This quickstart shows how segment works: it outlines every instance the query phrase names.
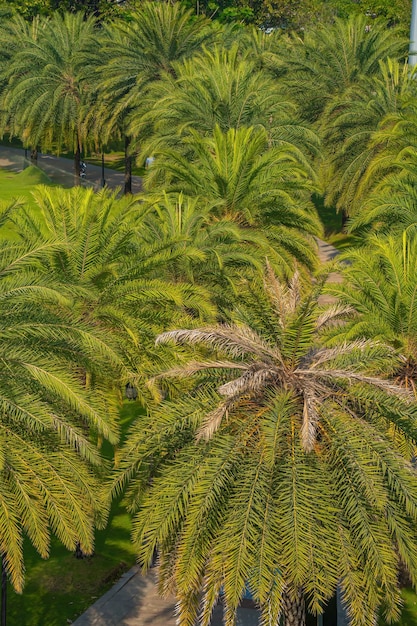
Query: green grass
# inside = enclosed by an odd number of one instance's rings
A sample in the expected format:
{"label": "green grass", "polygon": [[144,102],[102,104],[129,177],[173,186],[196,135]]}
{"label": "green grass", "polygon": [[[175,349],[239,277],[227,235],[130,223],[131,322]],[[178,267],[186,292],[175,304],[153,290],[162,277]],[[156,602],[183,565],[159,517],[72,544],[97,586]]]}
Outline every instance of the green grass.
{"label": "green grass", "polygon": [[53,184],[47,175],[41,170],[35,166],[31,165],[18,174],[4,169],[0,169],[0,200],[9,202],[15,198],[21,198],[30,203],[33,202],[31,192],[36,185],[41,184],[51,185]]}
{"label": "green grass", "polygon": [[[119,579],[123,572],[128,570],[135,563],[135,554],[130,539],[131,521],[120,501],[113,502],[109,525],[103,530],[96,533],[95,553],[93,557],[79,560],[66,550],[57,540],[53,541],[50,559],[43,561],[28,542],[25,549],[26,584],[22,595],[18,595],[9,587],[8,593],[7,622],[8,626],[63,626],[80,615]],[[121,425],[122,433],[126,433],[128,427],[141,410],[138,404],[125,402],[121,411]],[[104,445],[103,454],[109,458],[114,454],[110,445]]]}
{"label": "green grass", "polygon": [[[49,185],[54,185],[46,174],[41,170],[34,166],[30,166],[18,174],[4,169],[0,169],[0,206],[7,205],[15,199],[19,199],[28,205],[32,207],[35,212],[39,210],[33,198],[31,193],[36,185],[42,184]],[[5,239],[15,241],[18,237],[14,227],[6,222],[1,229],[0,235],[1,239]]]}

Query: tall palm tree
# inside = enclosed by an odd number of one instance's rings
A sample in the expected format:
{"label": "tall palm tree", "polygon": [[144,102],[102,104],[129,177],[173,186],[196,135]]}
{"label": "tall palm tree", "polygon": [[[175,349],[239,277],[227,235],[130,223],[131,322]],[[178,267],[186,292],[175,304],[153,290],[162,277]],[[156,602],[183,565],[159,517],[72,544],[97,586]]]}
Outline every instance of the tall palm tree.
{"label": "tall palm tree", "polygon": [[401,173],[392,173],[382,178],[374,190],[370,191],[359,206],[358,211],[348,222],[348,231],[365,238],[371,232],[377,232],[383,234],[400,233],[404,230],[415,231],[417,226],[417,198],[416,194],[417,164],[413,155],[406,167],[403,162],[396,165],[402,168]]}
{"label": "tall palm tree", "polygon": [[[322,184],[327,205],[335,206],[346,215],[353,215],[366,197],[369,188],[370,178],[367,174],[367,168],[384,148],[384,143],[373,139],[378,133],[380,125],[384,126],[386,117],[399,114],[416,89],[414,73],[406,64],[401,64],[394,60],[389,59],[385,62],[380,62],[379,75],[368,79],[364,78],[361,83],[349,89],[340,97],[336,97],[324,111],[320,123],[320,133],[323,140]],[[386,142],[391,143],[393,138],[389,137]],[[372,184],[376,184],[373,176]]]}
{"label": "tall palm tree", "polygon": [[167,279],[187,282],[204,286],[210,290],[222,316],[228,318],[231,307],[238,296],[241,283],[244,277],[261,272],[266,256],[273,267],[288,273],[292,264],[291,259],[277,247],[271,244],[261,229],[243,227],[231,219],[213,216],[211,209],[200,197],[189,198],[181,194],[165,194],[144,194],[143,204],[147,211],[140,228],[141,237],[146,245],[159,246],[169,246],[172,250],[172,258],[166,260],[165,270]]}
{"label": "tall palm tree", "polygon": [[96,195],[93,190],[78,187],[68,190],[40,186],[32,193],[38,211],[33,211],[33,205],[16,209],[10,217],[20,238],[28,246],[42,246],[53,240],[62,243],[43,264],[44,273],[64,283],[72,295],[72,308],[87,323],[98,329],[115,342],[130,370],[122,372],[125,378],[122,382],[112,373],[109,380],[106,370],[92,372],[90,386],[106,384],[108,388],[120,388],[121,383],[131,380],[132,372],[136,373],[139,393],[144,393],[141,382],[154,352],[154,338],[161,328],[169,328],[173,321],[187,318],[187,313],[197,319],[210,319],[214,312],[208,291],[203,285],[192,285],[185,276],[173,282],[167,269],[177,255],[174,242],[168,239],[161,241],[146,239],[142,234],[145,230],[143,220],[148,208],[131,198],[119,199],[115,193],[104,190]]}
{"label": "tall palm tree", "polygon": [[129,21],[121,21],[105,26],[103,44],[96,51],[96,59],[89,70],[96,73],[99,89],[97,104],[94,114],[98,136],[104,144],[117,132],[125,141],[126,164],[125,193],[131,193],[131,169],[130,136],[126,122],[126,117],[141,101],[149,85],[160,79],[163,72],[173,72],[173,62],[193,55],[205,41],[209,41],[212,35],[206,27],[206,19],[191,19],[191,11],[187,11],[179,4],[145,2]]}
{"label": "tall palm tree", "polygon": [[318,152],[318,139],[314,132],[298,120],[295,105],[284,97],[276,81],[257,66],[251,50],[243,53],[237,42],[229,49],[224,49],[219,46],[204,50],[191,58],[175,65],[175,77],[165,73],[164,79],[157,82],[130,117],[131,135],[142,137],[151,132],[151,139],[142,146],[142,154],[153,154],[159,145],[178,146],[182,140],[189,136],[189,130],[193,129],[204,135],[211,135],[217,125],[224,132],[246,126],[259,126],[267,131],[269,145],[288,145],[299,149],[300,160]]}
{"label": "tall palm tree", "polygon": [[[21,16],[15,14],[7,19],[1,21],[1,38],[3,45],[0,54],[0,131],[2,136],[7,133],[13,132],[13,128],[16,128],[17,121],[14,118],[15,111],[10,109],[4,104],[4,100],[7,96],[7,89],[8,81],[6,77],[6,73],[7,68],[17,51],[21,50],[22,46],[25,46],[28,40],[35,42],[40,35],[42,38],[42,32],[45,25],[45,20],[41,20],[38,16],[29,22]],[[33,154],[36,154],[36,145],[31,147]]]}
{"label": "tall palm tree", "polygon": [[87,142],[81,111],[89,97],[87,85],[80,80],[80,68],[86,61],[90,52],[97,46],[96,21],[91,17],[87,18],[81,13],[67,13],[63,15],[57,12],[52,17],[45,21],[41,30],[29,33],[21,37],[20,44],[2,73],[7,82],[2,99],[3,118],[2,127],[7,127],[11,135],[18,135],[24,144],[39,145],[45,150],[60,150],[64,148],[73,152],[75,173],[79,178],[81,149]]}
{"label": "tall palm tree", "polygon": [[49,555],[51,533],[55,535],[71,551],[78,545],[87,554],[92,552],[94,545],[94,528],[105,521],[107,509],[100,485],[104,467],[91,433],[117,444],[117,403],[105,388],[86,389],[79,375],[80,369],[101,370],[117,376],[124,367],[107,336],[89,324],[73,311],[70,290],[41,271],[42,265],[58,245],[50,243],[35,248],[2,242],[0,258],[0,333],[1,337],[0,428],[0,551],[5,569],[15,590],[21,592],[24,581],[23,541],[26,536],[43,558]]}
{"label": "tall palm tree", "polygon": [[312,122],[318,120],[326,106],[336,96],[341,97],[346,90],[362,81],[364,77],[380,76],[380,62],[388,58],[403,59],[407,53],[407,41],[403,34],[397,27],[387,28],[384,20],[372,20],[372,28],[367,28],[369,18],[357,14],[345,19],[336,19],[333,25],[320,25],[307,31],[302,39],[298,35],[288,47],[282,49],[282,54],[277,56],[275,62],[276,73],[283,78],[287,88],[299,104],[304,117]]}
{"label": "tall palm tree", "polygon": [[[154,550],[158,548],[160,587],[177,593],[179,625],[209,624],[214,604],[222,597],[225,625],[235,624],[236,610],[247,585],[261,610],[263,623],[275,626],[283,613],[286,625],[305,625],[304,598],[311,612],[320,614],[339,582],[352,626],[372,626],[381,603],[388,619],[397,619],[401,602],[397,580],[397,550],[417,583],[417,489],[413,467],[393,448],[389,425],[414,442],[417,436],[417,410],[408,392],[385,377],[398,363],[390,349],[381,344],[358,340],[326,349],[319,338],[322,330],[345,313],[343,306],[321,311],[317,304],[320,286],[303,298],[296,275],[289,285],[281,284],[270,271],[263,289],[250,284],[234,324],[166,332],[158,338],[159,344],[176,344],[179,364],[154,378],[164,387],[166,380],[177,380],[177,389],[170,387],[169,398],[136,423],[123,450],[114,489],[117,494],[127,483],[127,498],[134,516],[133,537],[140,562],[149,567]],[[183,351],[189,345],[189,356]]]}
{"label": "tall palm tree", "polygon": [[414,93],[410,90],[399,109],[387,114],[381,121],[377,130],[373,135],[370,144],[372,156],[363,175],[359,196],[362,201],[359,205],[357,213],[352,221],[351,228],[354,229],[371,224],[375,227],[385,229],[389,226],[389,220],[395,219],[390,224],[394,227],[407,228],[415,222],[415,211],[414,188],[416,180],[417,114]]}
{"label": "tall palm tree", "polygon": [[417,323],[415,295],[417,291],[417,240],[414,232],[405,232],[387,237],[373,236],[360,248],[349,251],[341,256],[341,269],[344,279],[342,283],[329,285],[328,289],[349,311],[343,326],[338,328],[336,342],[342,337],[349,341],[364,337],[388,343],[402,355],[396,374],[397,381],[414,392],[417,398]]}
{"label": "tall palm tree", "polygon": [[170,192],[182,192],[190,197],[198,196],[205,200],[211,208],[213,215],[226,217],[246,226],[267,226],[266,235],[283,253],[296,258],[311,267],[314,263],[315,256],[310,235],[320,235],[321,227],[314,209],[309,202],[309,194],[312,188],[308,171],[298,159],[298,151],[292,150],[287,146],[279,146],[269,149],[267,132],[263,129],[249,128],[231,129],[225,134],[216,126],[213,137],[205,137],[190,129],[190,137],[187,141],[187,155],[183,149],[160,148],[155,154],[155,161],[145,179],[145,185],[149,190],[163,188]]}

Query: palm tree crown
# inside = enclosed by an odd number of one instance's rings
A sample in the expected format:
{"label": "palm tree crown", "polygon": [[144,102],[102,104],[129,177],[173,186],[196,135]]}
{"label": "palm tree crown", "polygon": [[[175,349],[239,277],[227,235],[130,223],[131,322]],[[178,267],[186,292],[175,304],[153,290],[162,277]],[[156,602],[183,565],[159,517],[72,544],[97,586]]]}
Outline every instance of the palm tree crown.
{"label": "palm tree crown", "polygon": [[320,287],[305,299],[301,298],[297,276],[287,287],[269,273],[264,291],[251,285],[241,304],[235,324],[166,332],[157,341],[192,348],[189,359],[179,350],[180,364],[156,377],[155,381],[177,380],[178,395],[171,382],[169,398],[136,425],[123,452],[115,491],[129,481],[128,498],[135,514],[133,536],[141,562],[148,566],[156,546],[160,551],[160,587],[177,592],[179,624],[191,626],[199,616],[201,625],[207,626],[219,593],[223,597],[225,625],[234,625],[238,605],[247,583],[261,608],[264,623],[275,626],[280,614],[306,598],[311,611],[320,612],[340,582],[353,626],[374,624],[376,610],[383,601],[387,615],[398,616],[397,549],[416,582],[417,562],[415,535],[417,492],[413,468],[392,447],[388,427],[390,423],[414,440],[417,436],[416,409],[407,391],[376,375],[379,370],[392,371],[395,361],[389,348],[361,340],[326,349],[321,343],[319,332],[346,312],[342,306],[322,311],[316,306]]}
{"label": "palm tree crown", "polygon": [[96,39],[95,18],[85,18],[81,13],[61,15],[57,12],[53,17],[45,22],[40,37],[35,31],[22,38],[21,46],[14,54],[4,73],[8,82],[3,100],[3,124],[9,127],[10,134],[17,134],[25,145],[39,145],[45,150],[66,148],[74,152],[76,173],[79,173],[79,151],[86,142],[85,130],[82,123],[82,107],[86,105],[89,95],[86,84],[81,81],[79,69],[85,61],[84,55],[95,46]]}
{"label": "palm tree crown", "polygon": [[145,143],[142,151],[151,155],[159,144],[173,147],[189,135],[190,128],[204,135],[212,135],[216,126],[225,133],[232,128],[259,126],[267,131],[269,145],[289,145],[293,148],[298,147],[300,160],[318,151],[318,140],[314,133],[298,120],[295,105],[284,97],[277,84],[267,73],[258,68],[249,51],[243,54],[237,43],[229,49],[223,49],[218,46],[203,51],[180,63],[175,63],[175,77],[166,73],[164,79],[156,83],[131,116],[130,125],[132,134],[138,136],[151,132],[151,140]]}
{"label": "palm tree crown", "polygon": [[328,290],[345,306],[350,310],[343,326],[337,330],[337,342],[342,335],[346,340],[356,340],[362,337],[387,342],[401,354],[401,360],[395,373],[398,382],[411,389],[417,396],[417,322],[415,296],[417,288],[417,241],[414,233],[405,233],[386,238],[374,236],[368,240],[365,246],[346,253],[341,257],[342,272],[345,279],[342,283],[329,286]]}

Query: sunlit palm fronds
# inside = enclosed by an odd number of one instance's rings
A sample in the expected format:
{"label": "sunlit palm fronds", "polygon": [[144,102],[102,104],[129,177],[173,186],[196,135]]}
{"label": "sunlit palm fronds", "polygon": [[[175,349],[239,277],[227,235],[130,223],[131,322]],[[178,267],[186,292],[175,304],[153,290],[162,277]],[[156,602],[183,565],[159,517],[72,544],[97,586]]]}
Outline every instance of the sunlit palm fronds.
{"label": "sunlit palm fronds", "polygon": [[417,413],[411,394],[388,376],[399,363],[394,350],[382,342],[359,339],[326,347],[320,338],[325,326],[352,314],[353,304],[333,306],[327,314],[318,307],[319,283],[309,295],[303,296],[296,276],[291,284],[282,284],[268,269],[263,286],[251,283],[242,297],[234,324],[185,329],[163,333],[157,343],[177,345],[179,362],[156,377],[154,383],[164,387],[166,378],[178,377],[178,388],[166,387],[167,398],[137,422],[122,453],[114,487],[116,493],[127,486],[126,496],[134,516],[133,536],[141,563],[149,567],[155,547],[159,550],[161,588],[177,592],[179,624],[207,623],[220,593],[225,607],[225,622],[232,624],[247,584],[267,621],[271,624],[305,598],[311,612],[320,612],[340,583],[351,621],[356,626],[371,625],[382,600],[387,616],[398,617],[400,601],[397,580],[398,553],[417,581],[417,558],[415,524],[417,517],[417,491],[412,466],[393,445],[393,429],[411,443],[417,442]]}
{"label": "sunlit palm fronds", "polygon": [[15,589],[21,591],[24,579],[23,539],[26,535],[43,558],[48,557],[51,534],[55,534],[68,549],[74,549],[77,543],[85,553],[91,553],[94,546],[94,527],[106,519],[107,505],[101,494],[100,481],[102,461],[94,441],[95,436],[104,437],[114,444],[118,441],[118,430],[116,424],[117,406],[108,391],[99,385],[87,390],[82,374],[86,369],[93,371],[112,366],[114,371],[121,367],[120,360],[112,345],[73,312],[71,296],[54,276],[44,274],[41,267],[59,248],[58,243],[36,247],[2,244],[0,249],[0,333],[1,337],[0,428],[1,452],[0,459],[1,487],[0,502],[0,546],[7,572]]}

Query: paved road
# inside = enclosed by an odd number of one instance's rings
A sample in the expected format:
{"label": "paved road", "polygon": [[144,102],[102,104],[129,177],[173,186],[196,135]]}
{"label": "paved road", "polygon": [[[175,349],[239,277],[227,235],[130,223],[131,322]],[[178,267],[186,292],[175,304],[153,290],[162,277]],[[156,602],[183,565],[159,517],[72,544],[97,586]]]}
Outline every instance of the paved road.
{"label": "paved road", "polygon": [[[74,185],[75,180],[73,160],[44,154],[39,154],[36,165],[46,173],[53,182],[68,187]],[[0,146],[0,167],[8,169],[12,171],[20,172],[33,162],[25,158],[25,150],[6,146]],[[100,166],[92,165],[87,163],[87,172],[86,179],[82,179],[82,184],[100,189],[101,185],[102,170]],[[110,188],[123,187],[123,174],[105,167],[105,183]],[[141,190],[141,178],[138,176],[132,176],[132,190],[134,194]]]}

